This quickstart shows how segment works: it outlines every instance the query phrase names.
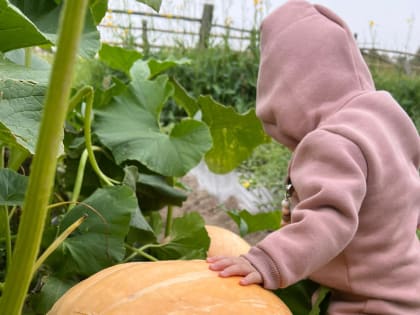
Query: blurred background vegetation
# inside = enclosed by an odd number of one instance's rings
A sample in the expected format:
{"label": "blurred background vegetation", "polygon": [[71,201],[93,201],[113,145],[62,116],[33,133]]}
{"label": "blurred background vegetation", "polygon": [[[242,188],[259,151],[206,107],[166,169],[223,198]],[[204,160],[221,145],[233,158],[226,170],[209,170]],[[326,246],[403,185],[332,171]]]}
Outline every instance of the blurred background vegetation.
{"label": "blurred background vegetation", "polygon": [[[201,35],[198,30],[203,24],[205,17],[204,9],[201,18],[193,19],[196,24],[196,32],[174,31],[173,36],[196,38],[200,37],[199,45],[191,45],[191,41],[176,40],[174,45],[155,45],[147,38],[147,34],[161,31],[153,21],[162,18],[169,19],[173,29],[186,17],[162,15],[158,16],[143,15],[129,10],[114,10],[105,18],[106,28],[119,38],[118,44],[127,48],[140,49],[146,58],[150,57],[179,59],[187,58],[189,63],[172,69],[172,73],[191,95],[211,95],[216,101],[235,108],[238,112],[243,113],[255,107],[256,87],[259,60],[258,33],[255,28],[250,30],[232,28],[227,19],[223,25],[212,23],[205,43],[201,43]],[[362,53],[372,73],[377,90],[385,90],[390,92],[412,119],[419,131],[420,129],[420,47],[416,54],[397,51],[380,50],[378,43],[369,48],[361,48]],[[274,198],[272,204],[261,206],[265,209],[277,209],[283,197],[284,179],[290,154],[286,148],[274,142],[258,146],[250,158],[237,169],[244,184],[250,190],[260,187],[268,189]],[[167,124],[182,119],[186,114],[173,103],[168,102],[162,113],[162,123]],[[126,13],[129,24],[124,26],[116,25],[115,16]],[[133,26],[136,19],[143,21],[143,28]],[[260,16],[255,16],[254,25],[258,24]],[[146,27],[145,17],[149,18],[149,28]],[[262,5],[257,0],[255,6]]]}

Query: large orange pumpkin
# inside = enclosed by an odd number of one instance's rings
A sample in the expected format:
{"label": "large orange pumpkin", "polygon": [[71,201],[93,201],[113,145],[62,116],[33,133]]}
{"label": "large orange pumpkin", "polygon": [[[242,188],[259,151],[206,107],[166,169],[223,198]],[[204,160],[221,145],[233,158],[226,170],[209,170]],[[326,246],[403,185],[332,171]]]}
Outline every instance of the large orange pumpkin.
{"label": "large orange pumpkin", "polygon": [[221,278],[214,272],[208,269],[208,264],[202,260],[196,260],[184,261],[179,260],[175,261],[143,262],[136,262],[117,265],[103,270],[78,284],[72,288],[62,297],[55,304],[47,315],[74,315],[78,314],[95,315],[130,315],[134,314],[149,315],[194,315],[198,314],[215,315],[288,315],[292,314],[285,304],[273,293],[257,285],[244,286],[238,285],[239,277]]}
{"label": "large orange pumpkin", "polygon": [[237,234],[231,231],[224,228],[212,225],[206,225],[205,227],[207,231],[210,238],[210,245],[207,254],[208,257],[215,256],[238,256],[247,253],[251,247],[249,243],[242,238]]}

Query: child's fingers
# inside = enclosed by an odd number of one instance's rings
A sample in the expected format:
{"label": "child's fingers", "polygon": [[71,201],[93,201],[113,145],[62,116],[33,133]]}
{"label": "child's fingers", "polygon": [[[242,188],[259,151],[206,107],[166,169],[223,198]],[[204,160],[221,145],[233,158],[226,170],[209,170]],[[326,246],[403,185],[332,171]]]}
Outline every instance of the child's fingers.
{"label": "child's fingers", "polygon": [[262,279],[261,275],[256,271],[250,273],[241,279],[239,283],[242,285],[260,284],[263,282]]}
{"label": "child's fingers", "polygon": [[219,276],[223,277],[240,276],[245,277],[240,280],[240,284],[243,285],[258,284],[262,283],[262,278],[258,271],[245,259],[241,257],[234,257],[218,256],[207,258],[207,262],[209,262],[209,269],[215,271],[219,271]]}
{"label": "child's fingers", "polygon": [[246,276],[251,272],[254,270],[252,269],[246,264],[238,263],[240,264],[233,264],[225,268],[221,271],[220,270],[219,275],[223,277],[238,276]]}
{"label": "child's fingers", "polygon": [[237,257],[228,257],[220,256],[218,257],[213,257],[213,258],[210,262],[209,268],[212,270],[217,271],[223,270],[224,269],[234,264],[235,264]]}
{"label": "child's fingers", "polygon": [[210,256],[212,257],[207,257],[206,260],[208,263],[212,263],[222,259],[226,257],[224,256]]}

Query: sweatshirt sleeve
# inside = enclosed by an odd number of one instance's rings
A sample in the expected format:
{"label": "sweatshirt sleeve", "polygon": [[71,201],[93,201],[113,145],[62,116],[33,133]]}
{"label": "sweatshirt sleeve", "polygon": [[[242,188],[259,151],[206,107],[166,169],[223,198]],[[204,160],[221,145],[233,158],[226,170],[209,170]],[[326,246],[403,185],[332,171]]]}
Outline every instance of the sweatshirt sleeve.
{"label": "sweatshirt sleeve", "polygon": [[347,246],[354,236],[358,226],[358,213],[366,192],[367,166],[359,147],[349,140],[339,135],[322,130],[318,130],[307,135],[295,150],[290,168],[289,175],[299,201],[293,209],[290,224],[272,233],[252,248],[244,257],[249,260],[262,275],[264,287],[268,289],[284,288],[300,280],[305,278],[335,257]]}

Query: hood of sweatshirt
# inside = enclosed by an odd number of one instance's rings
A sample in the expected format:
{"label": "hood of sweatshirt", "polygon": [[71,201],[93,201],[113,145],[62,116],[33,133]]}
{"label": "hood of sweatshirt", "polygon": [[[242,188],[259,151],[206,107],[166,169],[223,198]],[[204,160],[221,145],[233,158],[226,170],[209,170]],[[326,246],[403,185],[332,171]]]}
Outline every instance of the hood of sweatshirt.
{"label": "hood of sweatshirt", "polygon": [[370,73],[351,32],[343,20],[328,9],[319,5],[314,5],[302,0],[291,0],[268,15],[264,20],[261,26],[261,57],[258,78],[256,111],[263,124],[265,131],[279,142],[293,150],[305,135],[317,128],[320,123],[336,112],[352,98],[365,92],[370,92],[375,89]]}

